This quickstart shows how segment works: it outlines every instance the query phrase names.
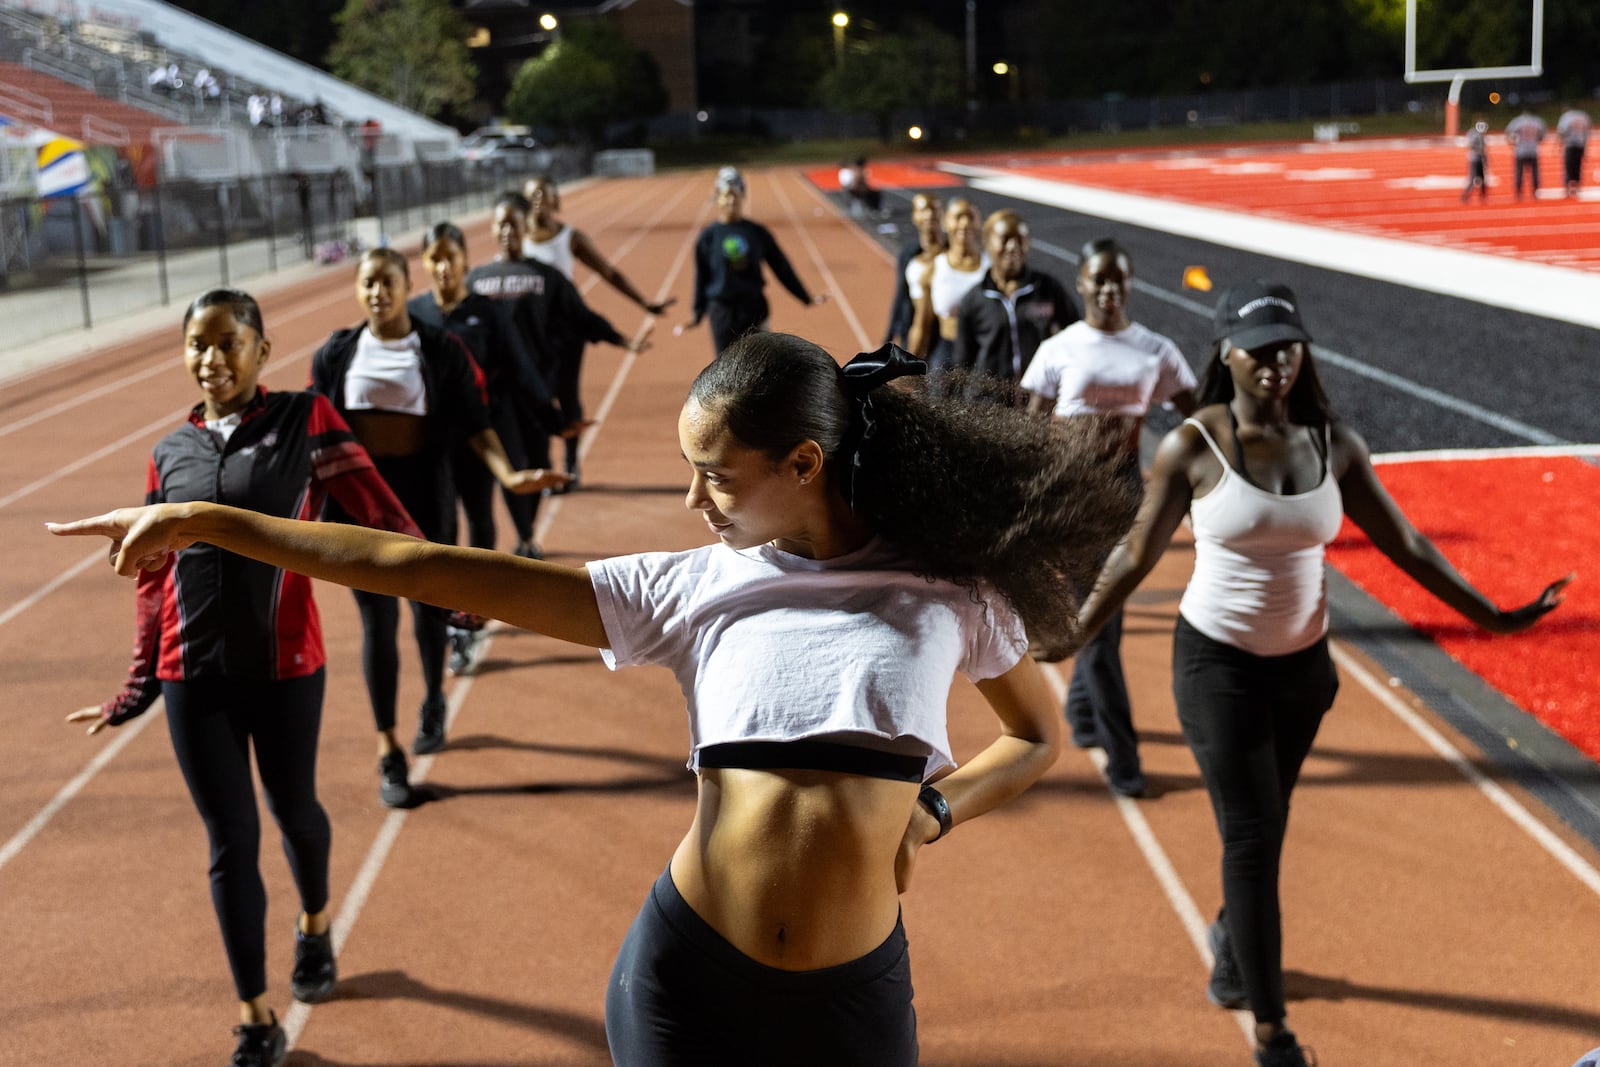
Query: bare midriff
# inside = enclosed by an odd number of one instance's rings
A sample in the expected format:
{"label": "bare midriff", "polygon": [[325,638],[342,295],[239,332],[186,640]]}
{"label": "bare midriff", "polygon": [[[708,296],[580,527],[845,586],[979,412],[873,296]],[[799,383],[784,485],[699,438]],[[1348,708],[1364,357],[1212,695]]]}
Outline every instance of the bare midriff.
{"label": "bare midriff", "polygon": [[402,457],[414,455],[424,450],[427,442],[427,421],[425,416],[397,412],[356,410],[347,412],[348,421],[356,438],[373,457]]}
{"label": "bare midriff", "polygon": [[959,332],[959,317],[955,315],[938,317],[939,330],[941,338],[952,341],[957,339]]}
{"label": "bare midriff", "polygon": [[877,948],[893,931],[900,912],[894,862],[917,796],[918,784],[828,771],[709,768],[701,770],[696,817],[670,864],[674,883],[692,909],[741,952],[766,966],[799,972],[853,961]]}

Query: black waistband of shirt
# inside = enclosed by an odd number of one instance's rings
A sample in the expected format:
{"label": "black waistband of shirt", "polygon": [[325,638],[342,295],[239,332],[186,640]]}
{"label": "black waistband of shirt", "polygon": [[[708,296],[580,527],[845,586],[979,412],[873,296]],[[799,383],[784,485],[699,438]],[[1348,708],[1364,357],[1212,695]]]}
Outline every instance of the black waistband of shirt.
{"label": "black waistband of shirt", "polygon": [[784,741],[752,741],[730,742],[706,746],[699,750],[699,765],[703,767],[753,769],[822,770],[884,779],[921,783],[928,762],[924,756],[893,753],[838,742],[800,739]]}

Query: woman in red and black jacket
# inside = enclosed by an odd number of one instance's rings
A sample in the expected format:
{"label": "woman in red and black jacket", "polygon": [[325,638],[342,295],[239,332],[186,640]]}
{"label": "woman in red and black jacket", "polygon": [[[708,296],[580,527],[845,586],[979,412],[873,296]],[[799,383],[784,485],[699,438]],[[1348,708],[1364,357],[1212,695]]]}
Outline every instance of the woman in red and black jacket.
{"label": "woman in red and black jacket", "polygon": [[[312,358],[311,389],[329,398],[371,456],[378,470],[429,540],[453,544],[455,503],[449,462],[453,443],[464,440],[507,491],[530,494],[567,482],[566,476],[541,469],[515,469],[491,423],[482,374],[458,336],[412,317],[406,304],[410,294],[408,260],[392,248],[372,248],[359,261],[354,292],[367,321],[334,333]],[[363,668],[378,735],[380,798],[389,807],[407,807],[415,802],[406,757],[395,736],[399,663],[397,642],[399,611],[397,598],[357,591],[355,595],[363,624]],[[426,690],[413,749],[419,755],[438,751],[444,744],[446,706],[443,691],[449,613],[443,608],[412,602],[413,621]],[[356,521],[333,501],[328,516],[337,521]]]}
{"label": "woman in red and black jacket", "polygon": [[[265,949],[266,898],[258,863],[260,827],[249,756],[251,748],[302,900],[291,989],[297,1000],[315,1003],[331,995],[336,977],[328,909],[329,820],[315,793],[315,765],[324,689],[324,651],[310,579],[200,543],[179,553],[160,570],[141,573],[137,594],[137,634],[127,683],[116,699],[69,714],[68,721],[89,722],[89,734],[133,719],[163,696],[176,758],[209,834],[212,895],[241,1009],[235,1066],[264,1067],[282,1062],[286,1041],[266,997]],[[257,383],[270,351],[257,301],[241,291],[216,288],[195,299],[184,317],[185,361],[203,396],[184,425],[157,443],[148,468],[147,501],[217,501],[285,518],[315,519],[329,494],[363,526],[421,535],[347,425],[323,396],[294,392],[269,393]]]}

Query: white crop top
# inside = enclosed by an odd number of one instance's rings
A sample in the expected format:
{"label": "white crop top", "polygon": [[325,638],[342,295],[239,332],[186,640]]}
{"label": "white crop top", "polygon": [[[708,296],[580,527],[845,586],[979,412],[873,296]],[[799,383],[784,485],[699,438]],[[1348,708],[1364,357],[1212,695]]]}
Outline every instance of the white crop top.
{"label": "white crop top", "polygon": [[723,743],[867,736],[897,750],[926,754],[925,777],[954,764],[946,728],[947,693],[956,670],[977,681],[997,676],[1016,666],[1028,648],[1022,623],[1004,597],[988,587],[980,599],[950,582],[927,580],[912,573],[890,547],[876,540],[856,552],[822,561],[795,556],[768,545],[739,551],[717,544],[682,553],[651,553],[610,558],[587,564],[610,647],[601,652],[608,668],[657,663],[673,670],[687,702],[691,739],[690,770],[699,770],[701,749]]}
{"label": "white crop top", "polygon": [[403,339],[391,340],[378,339],[365,327],[358,336],[355,353],[345,377],[344,398],[346,410],[357,411],[363,410],[393,412],[423,416],[428,413],[426,392],[421,368],[420,339],[414,330]]}
{"label": "white crop top", "polygon": [[[983,280],[990,266],[988,254],[981,255],[979,267],[971,271],[958,271],[951,266],[947,252],[941,252],[934,258],[930,285],[932,310],[940,318],[949,318],[955,314],[962,299],[971,288]],[[909,292],[913,300],[921,299],[924,294],[923,279],[928,270],[927,262],[914,258],[907,266],[906,277]]]}
{"label": "white crop top", "polygon": [[1211,492],[1192,501],[1189,512],[1195,540],[1194,572],[1180,602],[1179,611],[1192,626],[1210,638],[1260,656],[1282,656],[1310,647],[1326,633],[1328,627],[1323,547],[1337,536],[1342,523],[1342,498],[1328,462],[1328,439],[1324,431],[1324,471],[1317,487],[1299,494],[1277,494],[1261,489],[1234,470],[1203,425],[1190,418],[1222,465],[1223,475]]}
{"label": "white crop top", "polygon": [[536,241],[531,235],[524,238],[523,253],[525,257],[537,260],[557,269],[571,281],[573,277],[575,258],[571,246],[573,231],[570,226],[564,225],[554,236],[544,241]]}

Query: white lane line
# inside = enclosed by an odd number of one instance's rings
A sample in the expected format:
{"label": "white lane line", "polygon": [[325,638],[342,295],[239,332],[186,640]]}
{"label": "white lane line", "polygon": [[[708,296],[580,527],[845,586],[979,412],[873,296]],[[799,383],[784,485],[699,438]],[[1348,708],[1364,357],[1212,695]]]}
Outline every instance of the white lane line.
{"label": "white lane line", "polygon": [[74,798],[86,785],[145,729],[151,721],[159,717],[162,709],[159,703],[134,721],[115,730],[115,736],[100,749],[83,770],[67,783],[15,834],[0,849],[0,870],[18,854],[70,800]]}
{"label": "white lane line", "polygon": [[[333,921],[333,943],[336,957],[341,954],[411,811],[403,809],[391,812],[382,823]],[[638,357],[632,352],[620,364],[599,408],[595,426],[586,439],[585,446],[591,443]],[[312,1006],[297,1002],[292,1003],[282,1019],[289,1049],[293,1049],[309,1021]],[[702,208],[663,283],[661,291],[668,292],[692,249],[700,222],[710,210],[709,203]],[[446,728],[450,733],[475,679],[470,676],[458,681],[451,690]],[[564,499],[557,495],[543,511],[535,528],[535,540],[544,541]],[[436,757],[430,754],[416,759],[410,781],[419,784],[425,781]]]}
{"label": "white lane line", "polygon": [[1600,871],[1533,815],[1501,786],[1484,775],[1447,739],[1370,672],[1336,641],[1330,646],[1333,657],[1340,669],[1354,678],[1431,748],[1473,785],[1497,808],[1547,852],[1553,859],[1593,892],[1600,896]]}
{"label": "white lane line", "polygon": [[87,570],[96,562],[105,562],[108,558],[108,553],[97,550],[59,574],[44,585],[14,604],[0,615],[0,625],[4,625],[30,608],[73,578]]}
{"label": "white lane line", "polygon": [[[162,360],[151,366],[66,400],[14,422],[0,427],[0,437],[54,417],[80,405],[119,391],[161,373],[174,373],[177,360]],[[275,330],[278,324],[284,321],[293,322],[307,315],[319,312],[339,302],[350,300],[348,293],[341,293],[337,300],[330,299],[294,313],[285,315],[283,319],[274,319],[269,328]],[[67,365],[59,364],[56,369]]]}
{"label": "white lane line", "polygon": [[1374,464],[1419,462],[1448,462],[1532,458],[1571,458],[1600,456],[1600,444],[1575,444],[1559,446],[1542,446],[1510,447],[1495,449],[1456,449],[1422,450],[1414,452],[1376,453],[1369,457]]}
{"label": "white lane line", "polygon": [[[1135,800],[1110,793],[1135,843],[1164,893],[1174,913],[1195,949],[1208,974],[1215,961],[1207,940],[1207,922]],[[1068,687],[1058,664],[1042,663],[1044,675],[1059,705],[1064,704]],[[1255,1048],[1255,1022],[1253,1014],[1246,1009],[1231,1012],[1250,1047]],[[1086,752],[1104,781],[1107,756],[1099,749],[1091,749]]]}
{"label": "white lane line", "polygon": [[791,202],[775,176],[769,176],[769,180],[790,222],[797,230],[822,278],[831,299],[839,305],[847,322],[855,334],[861,350],[865,350],[869,344],[868,336],[856,314],[851,303],[819,251],[804,223],[800,219]]}

